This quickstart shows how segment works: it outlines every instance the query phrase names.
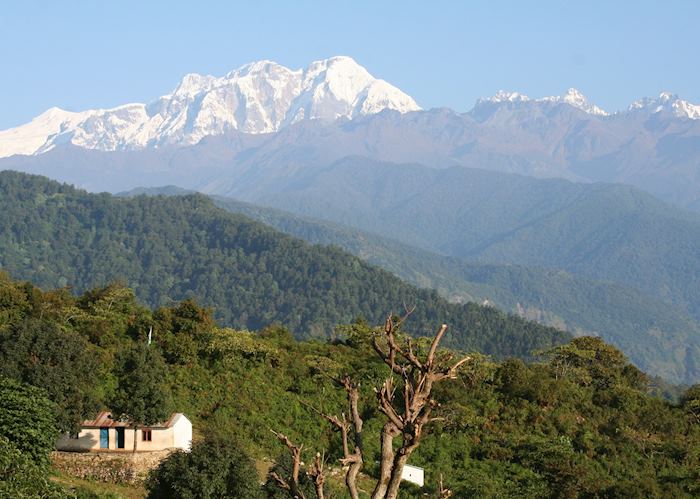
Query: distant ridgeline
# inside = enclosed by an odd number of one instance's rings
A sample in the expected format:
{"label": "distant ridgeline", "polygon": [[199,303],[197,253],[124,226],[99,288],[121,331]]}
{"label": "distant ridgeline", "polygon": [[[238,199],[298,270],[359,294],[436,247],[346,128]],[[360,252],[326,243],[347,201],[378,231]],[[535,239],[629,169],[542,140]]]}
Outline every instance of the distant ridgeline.
{"label": "distant ridgeline", "polygon": [[39,177],[8,171],[0,173],[0,265],[14,277],[29,280],[43,288],[70,286],[78,293],[119,279],[133,288],[138,298],[153,308],[191,297],[212,308],[217,319],[229,326],[256,329],[280,322],[301,338],[332,336],[334,326],[361,318],[376,324],[388,313],[402,314],[404,306],[416,308],[410,321],[415,334],[429,334],[442,322],[450,325],[449,347],[479,351],[499,357],[512,356],[529,357],[533,351],[562,343],[570,339],[570,334],[472,303],[462,305],[450,303],[435,292],[417,288],[336,248],[309,245],[241,215],[230,214],[218,208],[205,196],[115,198],[107,194],[91,194]]}

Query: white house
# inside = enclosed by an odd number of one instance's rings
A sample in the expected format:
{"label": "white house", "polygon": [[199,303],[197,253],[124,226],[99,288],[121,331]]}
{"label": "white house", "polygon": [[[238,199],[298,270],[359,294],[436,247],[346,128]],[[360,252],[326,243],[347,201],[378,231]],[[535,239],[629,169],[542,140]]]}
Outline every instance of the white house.
{"label": "white house", "polygon": [[[134,428],[130,423],[113,419],[111,413],[107,411],[99,413],[95,419],[84,421],[80,431],[77,435],[65,435],[59,439],[56,446],[59,451],[133,451]],[[188,418],[182,413],[173,413],[166,422],[146,427],[140,427],[136,433],[137,441],[137,451],[157,451],[169,449],[175,449],[190,450],[192,438],[192,425]]]}

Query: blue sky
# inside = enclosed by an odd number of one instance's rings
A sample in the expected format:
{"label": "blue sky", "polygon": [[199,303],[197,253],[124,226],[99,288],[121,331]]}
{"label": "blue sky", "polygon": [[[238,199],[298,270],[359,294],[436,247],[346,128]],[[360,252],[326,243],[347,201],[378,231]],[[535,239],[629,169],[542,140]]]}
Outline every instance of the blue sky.
{"label": "blue sky", "polygon": [[351,55],[374,75],[391,82],[414,97],[423,108],[446,106],[462,111],[469,110],[478,97],[491,95],[500,89],[520,91],[534,97],[563,93],[570,85],[578,88],[599,106],[612,111],[626,107],[632,100],[668,89],[695,103],[700,103],[699,21],[700,1],[547,2],[387,1],[326,1],[170,2],[29,1],[5,3],[0,13],[0,100],[0,130],[23,123],[53,105],[72,110],[113,106],[129,102],[147,102],[171,90],[185,73],[196,72],[220,75],[253,60],[270,59],[294,68],[305,66],[311,61],[335,55]]}

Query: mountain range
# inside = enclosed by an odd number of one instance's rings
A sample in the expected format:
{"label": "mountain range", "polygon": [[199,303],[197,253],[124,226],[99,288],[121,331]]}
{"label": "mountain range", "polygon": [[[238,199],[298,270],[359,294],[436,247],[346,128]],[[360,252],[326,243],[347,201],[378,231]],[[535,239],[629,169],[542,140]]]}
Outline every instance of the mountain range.
{"label": "mountain range", "polygon": [[[499,92],[493,98],[480,99],[467,114],[445,109],[420,110],[415,101],[394,87],[373,77],[349,58],[334,58],[313,63],[305,70],[292,71],[269,62],[251,64],[220,78],[188,75],[174,91],[148,105],[126,105],[114,110],[73,113],[53,109],[24,126],[0,132],[0,167],[42,174],[92,190],[124,191],[135,187],[173,185],[236,198],[239,190],[246,190],[351,156],[398,163],[418,163],[434,169],[464,166],[546,178],[562,178],[579,182],[608,182],[634,185],[666,201],[695,211],[700,209],[700,107],[664,92],[658,98],[637,100],[626,110],[609,114],[590,102],[579,92],[571,88],[564,96],[532,99],[517,93]],[[294,83],[282,93],[281,74]]]}
{"label": "mountain range", "polygon": [[0,132],[0,157],[16,154],[34,154],[46,152],[59,144],[68,142],[88,149],[109,150],[135,149],[172,144],[183,145],[194,144],[205,136],[222,134],[231,130],[255,134],[274,132],[287,125],[309,119],[337,120],[341,118],[350,119],[389,109],[406,112],[420,109],[413,99],[383,80],[375,78],[349,57],[335,57],[311,63],[303,70],[292,70],[271,61],[261,61],[245,65],[219,78],[207,75],[187,74],[173,91],[148,104],[134,103],[114,108],[72,112],[53,107],[26,125]]}
{"label": "mountain range", "polygon": [[[389,110],[405,113],[421,110],[414,99],[385,81],[376,78],[350,57],[340,56],[312,62],[307,68],[294,70],[268,60],[247,64],[220,77],[193,73],[185,75],[174,90],[149,103],[129,103],[110,109],[97,109],[75,112],[54,107],[33,119],[30,123],[0,132],[0,157],[22,154],[42,154],[61,144],[69,143],[85,148],[107,151],[140,149],[168,145],[191,145],[208,136],[217,136],[233,130],[253,134],[274,133],[285,127],[301,121],[318,119],[329,122],[341,119],[348,120]],[[562,105],[570,107],[599,118],[610,118],[610,114],[591,102],[578,90],[571,88],[562,96],[552,96],[534,100],[518,92],[499,91],[493,97],[480,99],[468,114],[478,119],[503,107],[547,110]],[[662,92],[658,98],[643,98],[632,103],[626,111],[613,113],[614,117],[637,115],[670,114],[677,118],[700,119],[700,105],[694,105],[668,92]]]}

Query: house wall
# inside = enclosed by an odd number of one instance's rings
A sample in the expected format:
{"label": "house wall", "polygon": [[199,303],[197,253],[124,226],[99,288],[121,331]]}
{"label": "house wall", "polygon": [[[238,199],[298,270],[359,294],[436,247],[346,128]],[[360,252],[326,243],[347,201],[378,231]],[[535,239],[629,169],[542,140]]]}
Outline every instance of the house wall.
{"label": "house wall", "polygon": [[[77,440],[66,435],[61,436],[56,445],[57,450],[78,451],[99,450],[100,446],[100,429],[84,429],[79,432]],[[112,444],[112,439],[110,435],[110,444]]]}
{"label": "house wall", "polygon": [[[166,428],[164,429],[151,429],[151,433],[152,441],[144,441],[142,438],[142,430],[138,430],[138,435],[137,450],[144,450],[144,451],[168,449],[173,447],[173,428]],[[131,445],[133,445],[133,429],[132,431],[132,439],[130,439]]]}
{"label": "house wall", "polygon": [[192,437],[192,425],[190,421],[183,416],[180,416],[172,427],[173,431],[173,447],[188,451],[191,447]]}
{"label": "house wall", "polygon": [[[108,449],[100,449],[100,428],[81,430],[77,439],[71,438],[67,435],[61,436],[57,442],[56,449],[63,451],[103,451],[107,450],[122,451],[133,451],[134,433],[133,428],[125,428],[124,435],[124,449],[117,449],[117,433],[116,428],[109,428],[109,445]],[[137,430],[137,451],[154,451],[168,449],[175,447],[174,440],[174,428],[151,429],[152,441],[142,441],[142,429]]]}
{"label": "house wall", "polygon": [[[137,443],[137,451],[152,451],[168,449],[174,447],[173,440],[173,427],[169,428],[157,428],[151,429],[152,441],[144,441],[142,438],[142,430],[144,429],[139,428],[136,433]],[[124,450],[132,451],[134,442],[134,432],[133,428],[125,428],[125,441]],[[110,449],[116,449],[116,431],[110,428]],[[114,437],[114,444],[112,440]]]}

